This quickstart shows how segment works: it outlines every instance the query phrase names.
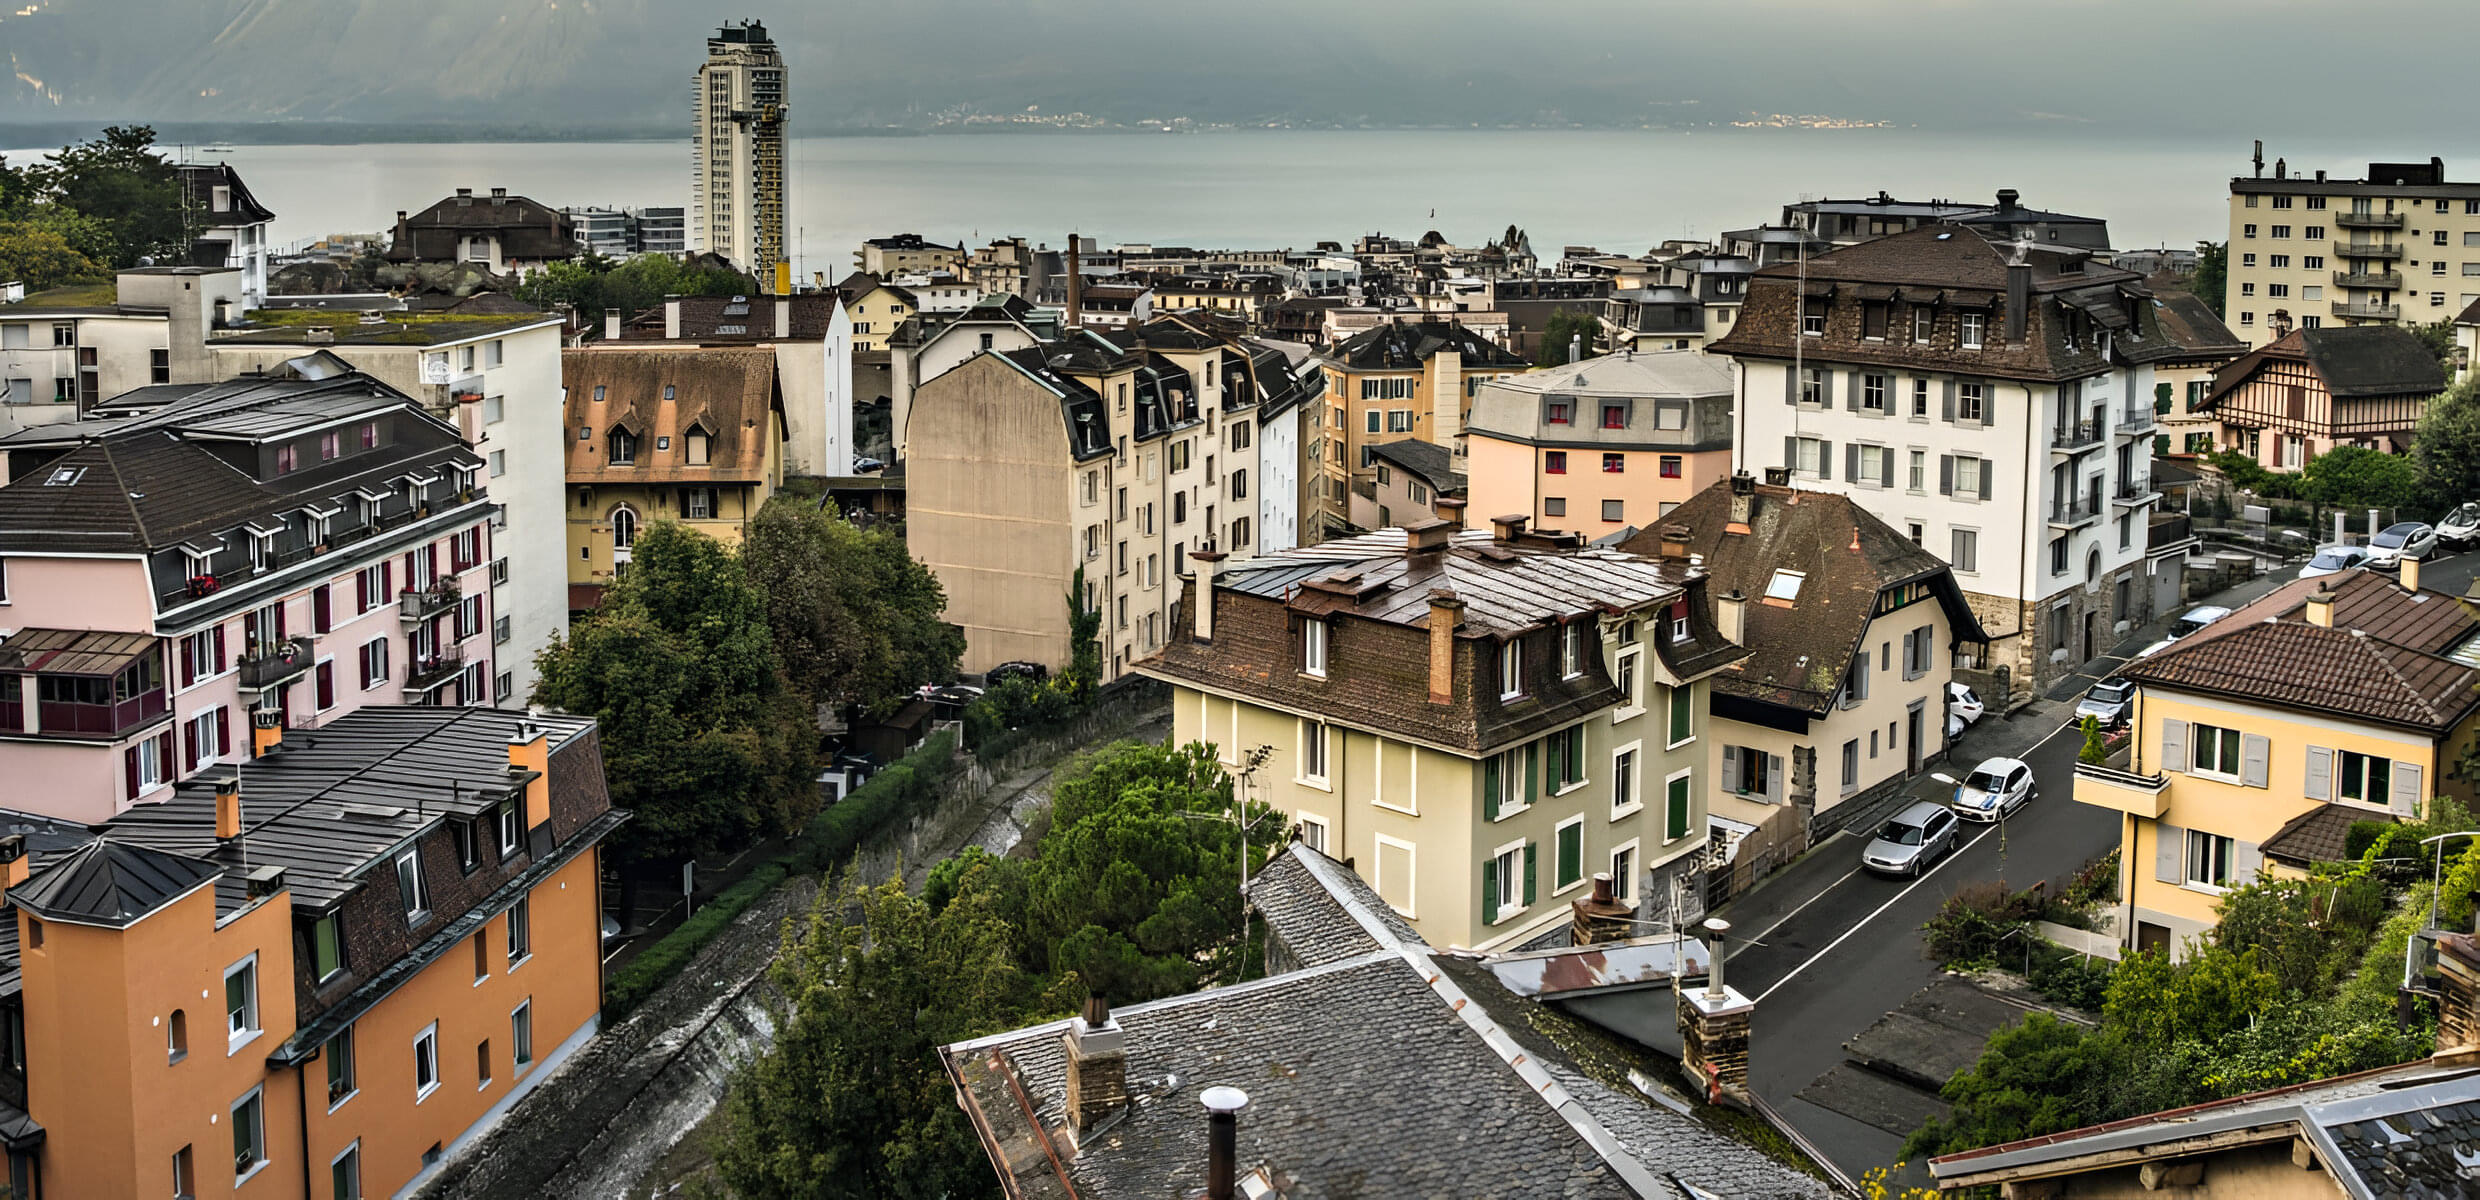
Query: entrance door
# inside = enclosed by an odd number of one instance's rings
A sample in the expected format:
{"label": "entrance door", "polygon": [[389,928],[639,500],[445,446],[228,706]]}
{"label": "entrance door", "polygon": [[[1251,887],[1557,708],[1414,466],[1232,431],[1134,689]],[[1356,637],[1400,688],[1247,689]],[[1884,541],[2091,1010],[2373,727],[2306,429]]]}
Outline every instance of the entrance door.
{"label": "entrance door", "polygon": [[2136,928],[2136,949],[2140,952],[2149,952],[2167,957],[2171,949],[2170,930],[2164,926],[2148,922],[2138,922]]}
{"label": "entrance door", "polygon": [[1907,751],[1907,775],[1918,775],[1923,767],[1923,731],[1924,701],[1914,701],[1907,709],[1905,733]]}
{"label": "entrance door", "polygon": [[2095,655],[2095,613],[2088,611],[2083,615],[2083,632],[2082,661],[2090,661]]}

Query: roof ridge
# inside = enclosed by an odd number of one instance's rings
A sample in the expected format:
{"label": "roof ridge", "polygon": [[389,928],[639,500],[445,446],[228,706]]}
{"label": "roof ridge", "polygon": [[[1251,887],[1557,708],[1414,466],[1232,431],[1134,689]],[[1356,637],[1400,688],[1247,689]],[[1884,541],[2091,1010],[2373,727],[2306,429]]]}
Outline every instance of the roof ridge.
{"label": "roof ridge", "polygon": [[[129,513],[132,524],[136,528],[141,546],[153,547],[155,539],[122,474],[108,438],[96,437],[94,444],[111,476],[117,498]],[[178,441],[177,437],[166,430],[166,435]]]}

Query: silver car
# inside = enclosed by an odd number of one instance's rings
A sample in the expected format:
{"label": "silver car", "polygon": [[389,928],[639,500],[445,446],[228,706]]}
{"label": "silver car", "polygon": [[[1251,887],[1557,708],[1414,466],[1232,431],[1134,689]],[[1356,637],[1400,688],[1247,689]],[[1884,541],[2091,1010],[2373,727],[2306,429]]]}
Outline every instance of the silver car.
{"label": "silver car", "polygon": [[1958,828],[1954,815],[1945,806],[1925,801],[1912,804],[1886,821],[1863,850],[1862,865],[1872,871],[1916,877],[1954,847]]}
{"label": "silver car", "polygon": [[2114,728],[2126,722],[2131,714],[2134,685],[2128,680],[2113,678],[2094,684],[2074,711],[2074,718],[2079,724],[2086,716],[2095,717],[2104,728]]}
{"label": "silver car", "polygon": [[2435,556],[2436,536],[2432,527],[2422,522],[2398,522],[2377,533],[2369,541],[2370,554],[2366,566],[2390,570],[2399,568],[2401,559],[2408,557],[2425,559]]}

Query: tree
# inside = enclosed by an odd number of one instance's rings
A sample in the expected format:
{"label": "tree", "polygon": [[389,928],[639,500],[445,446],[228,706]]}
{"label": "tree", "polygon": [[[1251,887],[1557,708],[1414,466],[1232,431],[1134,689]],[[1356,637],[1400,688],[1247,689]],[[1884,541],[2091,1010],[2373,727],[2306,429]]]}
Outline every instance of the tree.
{"label": "tree", "polygon": [[2437,359],[2446,377],[2451,379],[2455,373],[2454,360],[2456,345],[2455,326],[2451,320],[2442,318],[2436,321],[2424,323],[2406,323],[2404,327],[2421,341]]}
{"label": "tree", "polygon": [[112,126],[92,141],[63,147],[44,162],[25,169],[23,179],[29,193],[42,204],[64,208],[98,223],[99,237],[95,245],[70,244],[108,268],[119,269],[136,265],[141,258],[186,260],[191,215],[176,167],[154,149],[155,130],[146,126]]}
{"label": "tree", "polygon": [[1102,623],[1102,612],[1088,603],[1084,569],[1080,564],[1075,570],[1065,602],[1068,608],[1072,659],[1067,674],[1072,698],[1081,701],[1089,697],[1098,683],[1101,666],[1100,634]]}
{"label": "tree", "polygon": [[2199,241],[2197,245],[2197,266],[2192,279],[2192,292],[2205,302],[2218,317],[2225,315],[2225,293],[2227,289],[2227,242]]}
{"label": "tree", "polygon": [[1591,357],[1598,353],[1602,332],[1599,321],[1593,314],[1580,310],[1560,309],[1550,313],[1535,358],[1536,367],[1549,367],[1567,363],[1573,341],[1581,339],[1582,357]]}
{"label": "tree", "polygon": [[2087,716],[2081,719],[2080,725],[2084,740],[2079,755],[2079,762],[2095,765],[2107,765],[2109,753],[2104,734],[2097,717]]}
{"label": "tree", "polygon": [[67,283],[100,278],[103,269],[73,246],[56,230],[32,220],[0,220],[0,277],[23,282],[29,291],[37,291]]}
{"label": "tree", "polygon": [[2432,506],[2444,508],[2472,495],[2480,479],[2480,375],[2451,388],[2430,403],[2422,418],[2410,454],[2418,491]]}
{"label": "tree", "polygon": [[945,596],[936,575],[910,555],[902,538],[886,530],[862,530],[814,502],[787,495],[770,500],[750,524],[740,552],[751,582],[763,597],[767,624],[788,679],[814,703],[859,703],[882,717],[920,684],[952,682],[965,644],[961,631],[944,620]]}
{"label": "tree", "polygon": [[2302,997],[2326,996],[2358,966],[2364,950],[2386,913],[2384,887],[2378,880],[2364,875],[2353,878],[2304,880],[2268,877],[2231,890],[2220,899],[2214,944],[2236,953],[2253,953],[2286,995]]}
{"label": "tree", "polygon": [[1951,1152],[2077,1128],[2095,1120],[2087,1098],[2108,1088],[2117,1073],[2117,1057],[2099,1036],[2047,1013],[2034,1012],[2021,1024],[1995,1033],[1973,1068],[1957,1074],[1941,1091],[1953,1110],[1947,1119],[1933,1119],[1906,1139],[1903,1157]]}
{"label": "tree", "polygon": [[759,290],[754,278],[732,271],[694,266],[665,254],[643,254],[620,260],[589,252],[563,263],[556,263],[530,275],[515,288],[518,298],[547,308],[555,304],[571,304],[587,321],[599,321],[606,309],[617,309],[625,319],[656,307],[669,295],[752,295]]}
{"label": "tree", "polygon": [[672,522],[658,520],[637,536],[630,568],[606,591],[601,608],[542,651],[534,702],[596,718],[614,805],[636,813],[615,837],[615,848],[628,862],[670,861],[767,831],[790,831],[815,807],[810,762],[814,739],[812,721],[782,680],[760,598],[728,547]]}
{"label": "tree", "polygon": [[2401,456],[2360,446],[2337,446],[2314,457],[2300,472],[2301,496],[2320,506],[2353,508],[2372,507],[2391,509],[2408,507],[2422,502],[2415,463]]}

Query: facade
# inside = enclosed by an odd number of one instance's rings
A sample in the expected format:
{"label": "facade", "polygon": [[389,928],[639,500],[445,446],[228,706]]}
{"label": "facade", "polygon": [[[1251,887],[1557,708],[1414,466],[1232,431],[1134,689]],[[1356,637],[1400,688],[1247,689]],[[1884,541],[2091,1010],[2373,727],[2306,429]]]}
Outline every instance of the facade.
{"label": "facade", "polygon": [[479,455],[410,397],[328,359],[296,362],[221,384],[147,388],[81,421],[27,430],[4,440],[9,482],[0,491],[0,550],[10,630],[0,641],[0,775],[10,779],[12,805],[91,824],[168,797],[178,781],[247,755],[255,729],[322,728],[365,705],[490,703],[499,620],[491,580],[505,569]]}
{"label": "facade", "polygon": [[2361,180],[2329,179],[2324,171],[2292,176],[2280,160],[2267,178],[2259,151],[2254,175],[2230,180],[2225,311],[2249,346],[2262,346],[2294,330],[2345,325],[2423,324],[2448,319],[2480,299],[2480,182],[2449,182],[2440,158],[2421,163],[2371,163]]}
{"label": "facade", "polygon": [[790,474],[849,477],[856,455],[853,326],[840,292],[825,290],[785,295],[666,297],[663,308],[626,328],[608,329],[603,344],[641,346],[652,340],[713,346],[763,346],[775,353],[778,385],[783,389],[786,432],[785,471]]}
{"label": "facade", "polygon": [[1742,823],[1760,824],[1779,806],[1794,806],[1817,834],[1870,822],[1883,800],[1901,803],[1900,786],[1946,754],[1945,694],[1958,652],[1984,637],[1946,563],[1868,511],[1856,497],[1768,485],[1741,475],[1707,489],[1670,514],[1659,531],[1639,534],[1622,547],[1643,552],[1671,548],[1699,558],[1709,578],[1721,634],[1751,651],[1712,677],[1708,763],[1712,812]]}
{"label": "facade", "polygon": [[650,521],[670,520],[728,543],[738,543],[751,519],[782,484],[785,438],[785,394],[771,347],[645,346],[624,342],[563,351],[568,488],[567,555],[571,596],[606,586],[627,564],[635,537]]}
{"label": "facade", "polygon": [[601,997],[599,843],[629,815],[610,808],[591,722],[480,709],[367,708],[339,719],[316,738],[264,739],[246,773],[225,765],[181,785],[176,795],[75,834],[54,827],[5,840],[8,916],[0,949],[0,1005],[21,1049],[0,1073],[9,1139],[29,1197],[398,1195],[482,1132],[598,1029]]}
{"label": "facade", "polygon": [[2343,840],[2352,822],[2416,817],[2440,792],[2470,793],[2447,774],[2480,728],[2480,647],[2472,643],[2480,621],[2447,595],[2419,592],[2416,561],[2400,581],[2366,571],[2292,582],[2149,658],[2130,663],[2121,673],[2137,684],[2132,757],[2124,768],[2078,766],[2075,800],[2124,813],[2121,852],[2122,936],[2130,946],[2182,956],[2213,928],[2222,891],[2255,880],[2259,870],[2303,878],[2310,863],[2343,858]]}
{"label": "facade", "polygon": [[2155,406],[2161,431],[2156,440],[2156,454],[2208,454],[2216,447],[2215,426],[2207,405],[2217,373],[2247,351],[2247,343],[2226,326],[2203,299],[2187,292],[2164,291],[2155,297],[2156,312],[2168,336],[2181,347],[2180,354],[2154,362]]}
{"label": "facade", "polygon": [[589,252],[612,258],[623,258],[643,253],[678,255],[685,251],[684,209],[678,207],[633,209],[625,208],[572,207],[560,210],[570,222],[575,239]]}
{"label": "facade", "polygon": [[2075,251],[1989,242],[1968,230],[1926,226],[1756,273],[1746,308],[1731,332],[1708,348],[1739,362],[1735,445],[1740,469],[1784,472],[1792,484],[1859,496],[1910,540],[1944,553],[1990,640],[1987,689],[2020,697],[2050,686],[2153,616],[2145,543],[2156,496],[2148,480],[2155,421],[2153,363],[2181,354],[2137,278]]}
{"label": "facade", "polygon": [[179,167],[185,201],[201,227],[192,241],[189,266],[230,268],[241,272],[241,300],[243,308],[258,308],[266,302],[270,252],[268,236],[275,215],[258,202],[239,175],[227,164],[184,164]]}
{"label": "facade", "polygon": [[1487,380],[1475,392],[1467,429],[1471,511],[1479,515],[1528,513],[1537,528],[1578,530],[1596,538],[1628,528],[1650,528],[1677,506],[1730,475],[1735,381],[1719,360],[1687,352],[1624,352],[1572,364]]}
{"label": "facade", "polygon": [[1656,351],[1680,351],[1701,348],[1707,337],[1708,323],[1697,295],[1687,286],[1655,285],[1615,290],[1606,301],[1599,319],[1612,347]]}
{"label": "facade", "polygon": [[1353,495],[1351,522],[1358,527],[1373,529],[1412,524],[1461,513],[1461,500],[1467,489],[1467,480],[1446,448],[1422,441],[1406,439],[1378,444],[1374,449],[1377,476],[1371,496]]}
{"label": "facade", "polygon": [[454,195],[412,215],[399,211],[386,259],[398,264],[469,263],[495,274],[524,273],[576,257],[583,250],[565,213],[522,196],[511,196],[505,188],[492,188],[488,197],[477,197],[470,188],[457,188]]}
{"label": "facade", "polygon": [[2346,444],[2396,453],[2407,451],[2430,401],[2446,388],[2446,376],[2436,357],[2417,336],[2397,326],[2302,328],[2232,361],[2217,372],[2198,410],[2218,427],[2215,445],[2247,455],[2270,470],[2297,472],[2322,452]]}
{"label": "facade", "polygon": [[908,290],[882,282],[877,276],[854,275],[837,286],[851,315],[853,344],[856,351],[873,352],[887,350],[907,321],[918,317],[921,311],[918,301]]}
{"label": "facade", "polygon": [[2480,297],[2476,297],[2457,317],[2455,323],[2456,358],[2453,375],[2455,383],[2459,384],[2470,379],[2475,362],[2480,362]]}
{"label": "facade", "polygon": [[1327,416],[1310,448],[1310,458],[1318,464],[1317,506],[1302,508],[1303,542],[1315,541],[1349,528],[1350,496],[1371,494],[1375,486],[1375,461],[1370,449],[1382,441],[1413,437],[1463,452],[1466,415],[1481,384],[1530,368],[1522,358],[1455,322],[1386,320],[1340,342],[1320,360],[1327,390]]}
{"label": "facade", "polygon": [[962,246],[947,246],[927,240],[922,235],[907,233],[865,240],[855,254],[855,268],[859,272],[885,278],[900,274],[937,271],[953,271],[962,266],[965,256]]}
{"label": "facade", "polygon": [[785,124],[788,93],[784,60],[761,22],[746,21],[722,27],[706,42],[707,56],[693,75],[691,201],[688,217],[690,250],[720,255],[748,273],[761,274],[789,258],[786,224]]}
{"label": "facade", "polygon": [[1175,740],[1211,742],[1231,770],[1249,763],[1253,793],[1297,825],[1307,846],[1352,863],[1387,906],[1435,946],[1483,951],[1566,943],[1570,906],[1593,874],[1609,873],[1617,898],[1657,925],[1700,917],[1707,800],[1708,678],[1744,652],[1717,636],[1704,596],[1705,577],[1686,563],[1586,547],[1577,535],[1528,533],[1514,517],[1483,533],[1432,521],[1234,563],[1201,556],[1171,642],[1137,669],[1172,685]]}

